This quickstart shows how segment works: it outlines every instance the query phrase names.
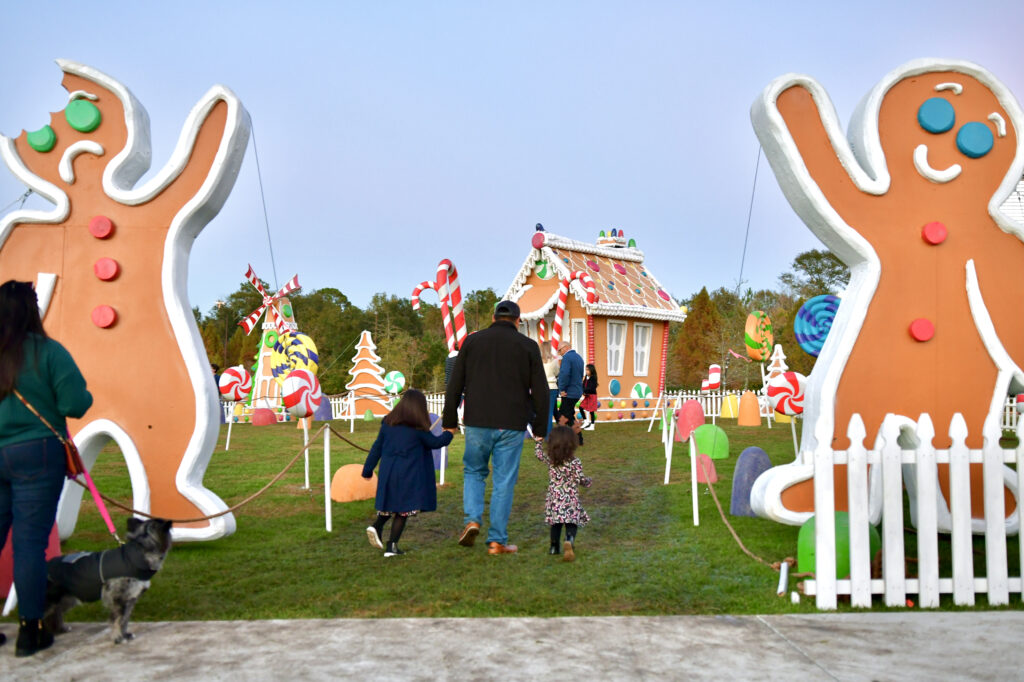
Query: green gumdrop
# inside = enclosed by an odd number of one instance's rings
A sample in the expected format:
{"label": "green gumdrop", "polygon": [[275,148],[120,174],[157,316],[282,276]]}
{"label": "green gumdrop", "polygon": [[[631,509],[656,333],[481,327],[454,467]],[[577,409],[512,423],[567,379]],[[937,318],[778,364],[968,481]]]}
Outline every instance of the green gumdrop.
{"label": "green gumdrop", "polygon": [[724,430],[716,425],[710,424],[704,424],[695,428],[694,435],[695,443],[699,453],[708,455],[712,460],[721,459],[726,459],[728,456],[728,438]]}
{"label": "green gumdrop", "polygon": [[374,420],[374,414],[372,410],[373,409],[367,409],[365,413],[364,414],[364,421],[371,422]]}
{"label": "green gumdrop", "polygon": [[292,314],[292,309],[290,305],[286,303],[281,306],[281,312],[283,316],[287,317],[291,317],[293,313]]}
{"label": "green gumdrop", "polygon": [[65,109],[65,117],[69,125],[74,129],[80,132],[90,132],[96,129],[100,124],[102,116],[97,106],[90,101],[85,99],[77,99],[70,102]]}
{"label": "green gumdrop", "polygon": [[[847,512],[835,512],[836,562],[836,579],[844,579],[850,575],[850,565],[849,516]],[[816,572],[815,535],[815,517],[812,517],[801,526],[798,536],[797,571],[802,572]],[[872,559],[881,547],[881,540],[877,529],[873,526],[868,525],[870,556]]]}
{"label": "green gumdrop", "polygon": [[627,246],[630,248],[634,248],[636,247],[636,243],[635,239],[629,239],[628,242]]}
{"label": "green gumdrop", "polygon": [[38,152],[48,152],[52,150],[56,142],[56,136],[53,130],[48,124],[40,129],[27,134],[27,141],[31,148]]}
{"label": "green gumdrop", "polygon": [[604,230],[600,230],[602,231],[599,231],[599,237],[606,237],[606,234]]}

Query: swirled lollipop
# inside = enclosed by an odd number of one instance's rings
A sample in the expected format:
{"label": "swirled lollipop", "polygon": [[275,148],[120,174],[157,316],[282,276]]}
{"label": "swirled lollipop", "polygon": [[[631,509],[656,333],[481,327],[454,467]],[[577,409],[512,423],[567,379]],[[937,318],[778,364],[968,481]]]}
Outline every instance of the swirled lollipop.
{"label": "swirled lollipop", "polygon": [[771,320],[764,311],[754,311],[747,317],[745,328],[745,343],[748,356],[759,361],[767,359],[770,349],[774,342]]}
{"label": "swirled lollipop", "polygon": [[840,299],[832,294],[826,294],[813,297],[804,303],[799,310],[794,321],[794,331],[797,343],[804,351],[813,356],[817,357],[830,330],[838,308]]}
{"label": "swirled lollipop", "polygon": [[767,396],[774,410],[779,413],[791,416],[803,413],[803,403],[805,395],[806,377],[800,373],[789,371],[776,376],[767,381]]}

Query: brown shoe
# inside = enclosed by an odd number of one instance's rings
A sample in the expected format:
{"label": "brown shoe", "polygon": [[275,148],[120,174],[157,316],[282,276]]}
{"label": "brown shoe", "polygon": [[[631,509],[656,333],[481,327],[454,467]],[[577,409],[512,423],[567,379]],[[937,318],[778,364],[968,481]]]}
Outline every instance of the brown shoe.
{"label": "brown shoe", "polygon": [[567,562],[571,562],[575,560],[574,547],[572,542],[566,541],[563,544],[563,560]]}
{"label": "brown shoe", "polygon": [[518,550],[518,546],[509,544],[507,545],[496,542],[490,542],[488,545],[488,553],[492,555],[516,553]]}
{"label": "brown shoe", "polygon": [[480,530],[480,524],[476,522],[468,522],[464,528],[459,538],[458,543],[459,545],[467,547],[472,547]]}

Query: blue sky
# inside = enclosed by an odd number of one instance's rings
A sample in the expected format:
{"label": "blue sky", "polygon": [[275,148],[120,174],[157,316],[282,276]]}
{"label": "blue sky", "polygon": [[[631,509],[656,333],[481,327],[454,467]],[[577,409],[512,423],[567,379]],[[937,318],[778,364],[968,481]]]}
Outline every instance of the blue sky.
{"label": "blue sky", "polygon": [[[943,2],[515,2],[185,2],[17,3],[5,10],[4,58],[0,61],[0,132],[10,137],[39,127],[66,103],[57,57],[89,64],[122,81],[147,108],[152,124],[154,170],[167,160],[191,105],[214,83],[224,83],[238,94],[251,115],[263,184],[261,197],[252,142],[231,198],[193,245],[189,278],[190,301],[205,311],[239,285],[249,262],[264,280],[275,281],[261,201],[266,203],[278,284],[297,273],[304,288],[336,287],[362,308],[376,291],[408,297],[414,285],[433,276],[439,259],[450,258],[458,269],[464,292],[490,286],[502,294],[527,255],[535,223],[568,237],[592,241],[601,229],[622,228],[645,251],[648,266],[672,294],[682,299],[701,289],[737,285],[759,146],[749,123],[749,105],[770,80],[789,71],[811,74],[827,88],[844,124],[862,95],[887,72],[918,56],[966,59],[980,63],[1024,98],[1024,1]],[[754,288],[774,287],[797,253],[821,246],[788,206],[763,158],[757,179],[743,281]],[[0,173],[0,208],[15,200],[24,189],[8,171]]]}

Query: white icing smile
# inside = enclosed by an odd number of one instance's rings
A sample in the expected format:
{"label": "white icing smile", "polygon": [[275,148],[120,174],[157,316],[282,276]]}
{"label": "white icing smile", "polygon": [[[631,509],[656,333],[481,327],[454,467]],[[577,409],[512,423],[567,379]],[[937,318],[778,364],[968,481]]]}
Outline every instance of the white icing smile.
{"label": "white icing smile", "polygon": [[64,181],[69,184],[73,184],[75,180],[73,165],[73,161],[79,154],[87,152],[99,156],[105,154],[102,145],[93,141],[83,140],[70,145],[65,151],[59,163],[59,174]]}
{"label": "white icing smile", "polygon": [[936,169],[931,166],[928,161],[928,149],[926,144],[919,144],[914,151],[913,158],[915,167],[920,175],[926,179],[934,183],[941,184],[947,183],[957,178],[962,171],[962,167],[958,164],[954,164],[945,169]]}

